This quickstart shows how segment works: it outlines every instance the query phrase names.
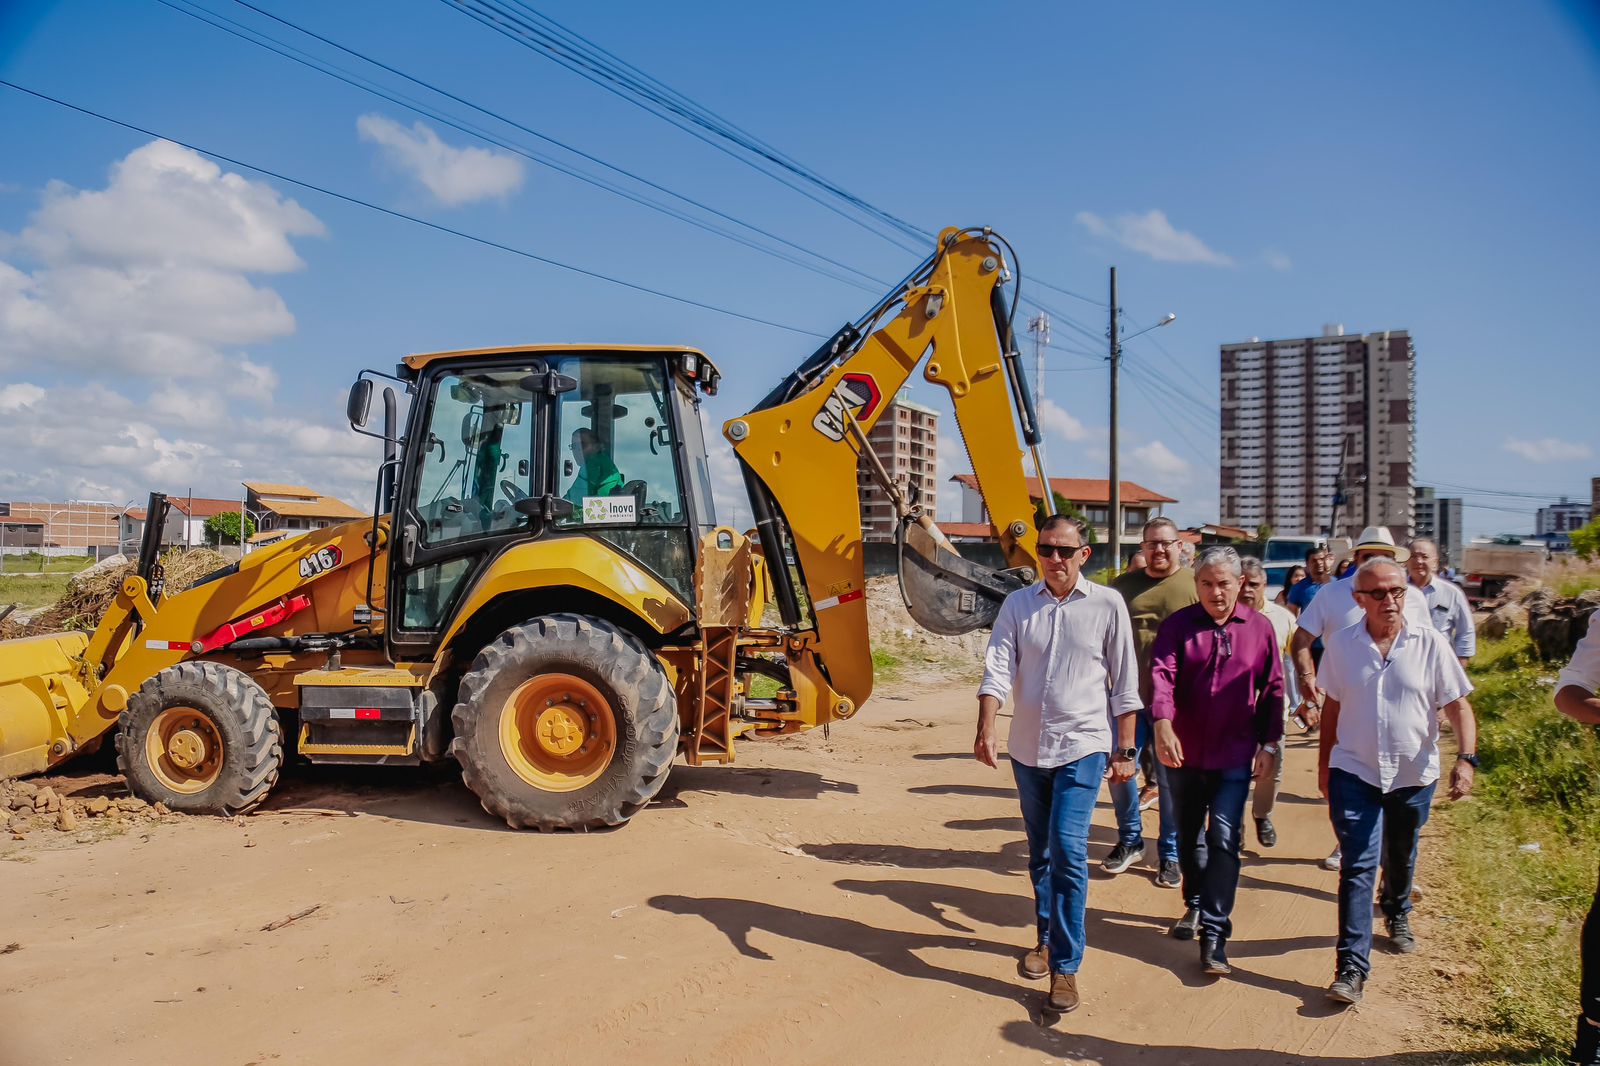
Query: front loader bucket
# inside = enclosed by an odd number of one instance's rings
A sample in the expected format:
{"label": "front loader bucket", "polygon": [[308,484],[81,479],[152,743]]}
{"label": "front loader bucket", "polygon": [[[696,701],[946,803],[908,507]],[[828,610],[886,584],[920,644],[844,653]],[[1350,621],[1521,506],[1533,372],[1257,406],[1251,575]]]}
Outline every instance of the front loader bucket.
{"label": "front loader bucket", "polygon": [[66,755],[71,747],[66,724],[87,701],[89,695],[81,682],[79,662],[89,643],[88,633],[63,633],[0,641],[0,779],[42,772]]}
{"label": "front loader bucket", "polygon": [[926,526],[915,520],[903,523],[900,530],[898,568],[900,588],[908,612],[918,624],[936,634],[954,636],[992,626],[1005,595],[1028,584],[1032,577],[1014,570],[994,570],[961,557],[931,522]]}

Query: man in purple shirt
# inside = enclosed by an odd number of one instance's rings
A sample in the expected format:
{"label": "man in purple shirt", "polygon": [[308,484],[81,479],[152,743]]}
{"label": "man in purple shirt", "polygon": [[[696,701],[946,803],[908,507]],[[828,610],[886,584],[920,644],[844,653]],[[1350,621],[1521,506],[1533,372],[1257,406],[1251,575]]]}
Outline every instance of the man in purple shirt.
{"label": "man in purple shirt", "polygon": [[1201,967],[1208,975],[1221,976],[1232,972],[1225,953],[1239,876],[1244,808],[1251,780],[1271,777],[1283,732],[1283,673],[1276,635],[1270,620],[1239,601],[1242,570],[1239,554],[1226,547],[1209,549],[1201,556],[1196,578],[1199,603],[1173,613],[1160,627],[1152,653],[1153,714],[1157,757],[1169,768],[1168,780],[1177,814],[1185,914],[1170,931],[1178,939],[1200,938]]}

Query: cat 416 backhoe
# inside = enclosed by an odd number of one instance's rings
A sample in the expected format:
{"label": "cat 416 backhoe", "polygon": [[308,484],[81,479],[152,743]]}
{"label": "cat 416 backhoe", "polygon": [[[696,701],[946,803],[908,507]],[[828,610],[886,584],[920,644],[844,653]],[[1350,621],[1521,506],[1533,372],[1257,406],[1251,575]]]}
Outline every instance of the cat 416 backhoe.
{"label": "cat 416 backhoe", "polygon": [[[1006,593],[1033,580],[1035,532],[1021,442],[1038,445],[1036,419],[1014,347],[1015,286],[1005,242],[988,230],[949,230],[926,260],[861,319],[842,328],[750,412],[723,425],[743,473],[755,526],[748,534],[715,523],[700,406],[721,373],[701,352],[678,347],[532,346],[408,356],[392,376],[364,370],[349,395],[351,427],[385,440],[373,518],[309,533],[254,551],[183,590],[164,588],[158,552],[166,500],[153,496],[138,561],[97,630],[0,642],[0,777],[40,773],[98,745],[114,727],[118,764],[136,795],[179,811],[235,815],[263,802],[290,751],[313,763],[414,764],[454,758],[485,809],[514,827],[593,828],[624,823],[657,793],[678,753],[691,765],[732,762],[736,740],[792,733],[854,716],[872,690],[858,473],[862,461],[900,511],[900,585],[913,617],[942,634],[989,625]],[[1007,565],[996,571],[962,559],[915,500],[865,446],[866,436],[919,364],[925,379],[947,390]],[[381,428],[368,415],[381,387]]]}

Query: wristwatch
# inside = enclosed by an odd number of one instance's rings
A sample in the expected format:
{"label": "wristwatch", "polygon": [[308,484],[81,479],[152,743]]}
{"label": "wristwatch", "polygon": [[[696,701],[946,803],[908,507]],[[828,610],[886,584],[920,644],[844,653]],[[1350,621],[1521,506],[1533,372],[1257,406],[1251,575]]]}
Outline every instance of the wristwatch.
{"label": "wristwatch", "polygon": [[1272,756],[1277,756],[1280,751],[1279,745],[1273,743],[1261,744],[1261,750]]}
{"label": "wristwatch", "polygon": [[1479,768],[1480,762],[1478,756],[1474,753],[1460,753],[1457,757],[1458,761],[1463,761],[1467,763],[1475,769]]}
{"label": "wristwatch", "polygon": [[1114,759],[1127,759],[1132,760],[1137,758],[1139,750],[1137,747],[1123,748],[1115,749],[1113,753]]}

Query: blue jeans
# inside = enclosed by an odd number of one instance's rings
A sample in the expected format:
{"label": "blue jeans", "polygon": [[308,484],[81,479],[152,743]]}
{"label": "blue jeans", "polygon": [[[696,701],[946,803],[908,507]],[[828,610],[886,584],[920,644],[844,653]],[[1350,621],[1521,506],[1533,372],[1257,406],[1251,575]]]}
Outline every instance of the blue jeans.
{"label": "blue jeans", "polygon": [[1375,878],[1381,866],[1384,889],[1378,903],[1386,917],[1392,918],[1409,912],[1420,830],[1427,820],[1436,784],[1395,789],[1385,793],[1352,774],[1335,767],[1329,771],[1328,796],[1331,821],[1342,852],[1339,893],[1338,966],[1352,965],[1364,976],[1369,975],[1372,940],[1372,903]]}
{"label": "blue jeans", "polygon": [[1199,908],[1201,935],[1228,939],[1232,934],[1231,915],[1238,887],[1244,810],[1251,780],[1251,767],[1222,770],[1206,770],[1182,767],[1168,769],[1164,791],[1170,788],[1178,824],[1179,839],[1183,842],[1179,858],[1183,876],[1182,890],[1186,906]]}
{"label": "blue jeans", "polygon": [[[1125,782],[1107,784],[1119,828],[1119,844],[1140,849],[1144,843],[1141,815],[1138,798],[1139,789],[1137,775]],[[1156,760],[1156,783],[1160,793],[1158,802],[1159,820],[1158,859],[1162,861],[1175,861],[1179,859],[1177,818],[1169,799],[1168,768]],[[1136,745],[1142,750],[1153,742],[1153,728],[1151,718],[1146,709],[1137,712]]]}
{"label": "blue jeans", "polygon": [[1029,850],[1029,873],[1035,896],[1039,942],[1048,945],[1051,971],[1058,974],[1076,974],[1086,949],[1085,912],[1088,888],[1088,840],[1091,818],[1108,761],[1106,753],[1095,753],[1060,767],[1034,768],[1011,759]]}

